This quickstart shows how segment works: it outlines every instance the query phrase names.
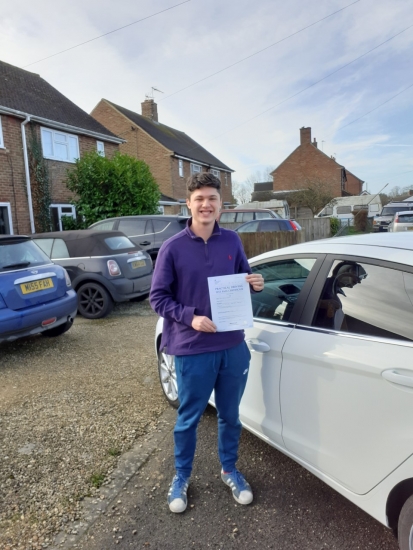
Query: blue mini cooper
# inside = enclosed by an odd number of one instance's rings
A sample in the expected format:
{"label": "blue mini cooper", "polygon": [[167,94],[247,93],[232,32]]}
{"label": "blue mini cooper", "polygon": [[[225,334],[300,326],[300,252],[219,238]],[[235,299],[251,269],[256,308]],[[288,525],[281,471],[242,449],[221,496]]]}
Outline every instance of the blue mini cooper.
{"label": "blue mini cooper", "polygon": [[21,337],[40,333],[45,336],[58,336],[70,329],[77,311],[77,295],[71,286],[71,282],[66,270],[62,267],[54,264],[40,248],[27,236],[0,235],[0,343],[4,341],[11,341]]}

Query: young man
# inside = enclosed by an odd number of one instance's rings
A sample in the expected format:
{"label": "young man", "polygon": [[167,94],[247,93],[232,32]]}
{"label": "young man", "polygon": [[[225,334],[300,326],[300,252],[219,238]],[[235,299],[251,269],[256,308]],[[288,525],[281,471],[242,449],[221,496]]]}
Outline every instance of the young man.
{"label": "young man", "polygon": [[191,176],[187,183],[187,205],[192,215],[185,229],[165,242],[161,248],[158,255],[150,293],[150,302],[153,308],[164,320],[161,348],[174,355],[178,386],[179,407],[174,433],[176,474],[172,481],[168,495],[168,502],[171,512],[182,513],[187,507],[187,490],[195,451],[197,427],[213,389],[218,413],[218,448],[222,469],[221,476],[223,481],[231,487],[235,500],[241,504],[249,504],[253,498],[251,488],[236,467],[241,426],[239,418],[239,404],[245,388],[249,366],[250,354],[242,330],[218,332],[212,322],[207,277],[247,273],[246,279],[254,291],[261,291],[265,285],[261,274],[252,274],[239,237],[236,233],[219,227],[216,220],[222,204],[220,192],[220,180],[208,172]]}

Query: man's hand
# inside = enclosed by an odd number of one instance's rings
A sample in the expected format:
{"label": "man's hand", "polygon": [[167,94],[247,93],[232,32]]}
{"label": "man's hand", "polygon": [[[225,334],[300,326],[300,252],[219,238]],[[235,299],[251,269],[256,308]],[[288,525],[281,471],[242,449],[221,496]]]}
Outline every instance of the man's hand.
{"label": "man's hand", "polygon": [[200,316],[194,315],[192,322],[192,328],[193,328],[198,331],[215,333],[217,329],[216,330],[216,326],[208,317],[204,316]]}
{"label": "man's hand", "polygon": [[259,291],[263,290],[264,286],[264,280],[262,275],[260,274],[250,274],[246,276],[246,281],[250,284],[255,291]]}

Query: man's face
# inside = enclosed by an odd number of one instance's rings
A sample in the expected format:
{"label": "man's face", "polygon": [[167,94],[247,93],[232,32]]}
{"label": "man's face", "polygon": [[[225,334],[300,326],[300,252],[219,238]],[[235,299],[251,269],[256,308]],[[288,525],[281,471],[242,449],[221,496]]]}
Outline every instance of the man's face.
{"label": "man's face", "polygon": [[205,225],[213,224],[218,216],[222,203],[220,194],[214,187],[204,187],[194,191],[186,202],[188,207],[191,211],[193,223]]}

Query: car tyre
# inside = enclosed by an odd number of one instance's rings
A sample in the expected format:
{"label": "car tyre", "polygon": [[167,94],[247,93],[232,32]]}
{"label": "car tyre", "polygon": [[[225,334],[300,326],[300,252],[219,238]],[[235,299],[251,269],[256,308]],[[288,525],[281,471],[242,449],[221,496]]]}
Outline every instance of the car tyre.
{"label": "car tyre", "polygon": [[108,315],[113,310],[113,301],[108,291],[101,285],[97,283],[90,282],[84,284],[78,288],[77,292],[78,298],[78,310],[79,314],[88,319],[99,319]]}
{"label": "car tyre", "polygon": [[68,331],[72,326],[73,324],[73,320],[71,320],[58,326],[54,328],[52,328],[42,332],[41,335],[47,337],[56,337],[61,335]]}
{"label": "car tyre", "polygon": [[400,514],[398,524],[398,538],[400,550],[413,550],[413,495],[408,498],[403,507]]}
{"label": "car tyre", "polygon": [[166,399],[171,406],[175,408],[179,408],[178,389],[174,356],[168,354],[159,350],[158,353],[158,369],[161,386]]}

